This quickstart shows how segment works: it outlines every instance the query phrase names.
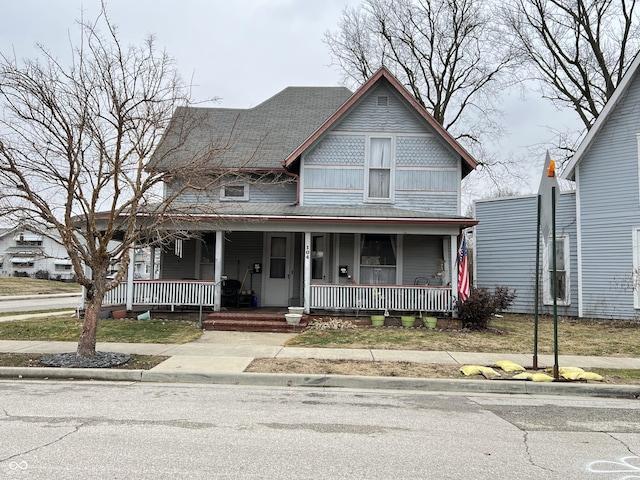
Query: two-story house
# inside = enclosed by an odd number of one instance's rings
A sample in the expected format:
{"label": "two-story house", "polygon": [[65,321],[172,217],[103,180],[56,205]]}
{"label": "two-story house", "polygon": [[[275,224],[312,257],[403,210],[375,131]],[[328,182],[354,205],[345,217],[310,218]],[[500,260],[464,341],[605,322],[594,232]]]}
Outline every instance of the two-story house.
{"label": "two-story house", "polygon": [[65,281],[73,281],[75,277],[70,259],[60,242],[54,240],[55,236],[51,230],[46,236],[34,228],[17,227],[0,229],[0,276],[10,276],[39,277]]}
{"label": "two-story house", "polygon": [[[561,177],[575,182],[576,190],[560,194],[556,219],[557,281],[557,302],[560,314],[589,318],[636,320],[640,311],[640,56],[638,56],[562,173]],[[545,313],[549,313],[553,303],[551,283],[550,250],[542,253],[542,288],[540,300],[535,298],[536,218],[536,195],[516,198],[484,200],[476,203],[476,214],[479,224],[476,228],[476,280],[478,286],[506,285],[517,290],[517,297],[511,311],[532,313],[537,300]]]}
{"label": "two-story house", "polygon": [[[206,201],[210,214],[202,214],[193,237],[162,251],[158,279],[138,283],[127,297],[125,284],[108,294],[106,302],[139,305],[149,301],[168,304],[204,303],[218,311],[228,303],[224,287],[235,280],[244,305],[281,307],[302,305],[305,310],[426,311],[450,314],[457,296],[457,249],[461,230],[476,224],[475,220],[461,216],[461,180],[477,166],[474,160],[384,67],[354,93],[343,87],[290,87],[250,109],[192,108],[179,110],[174,118],[197,118],[197,126],[178,142],[181,121],[174,121],[156,153],[157,167],[177,164],[206,147],[215,138],[229,146],[216,154],[216,163],[234,174],[225,176],[203,196],[198,192],[182,195],[180,203],[197,207]],[[170,299],[156,286],[152,293],[150,283],[185,284],[181,299]],[[172,194],[172,184],[167,184],[164,193]]]}

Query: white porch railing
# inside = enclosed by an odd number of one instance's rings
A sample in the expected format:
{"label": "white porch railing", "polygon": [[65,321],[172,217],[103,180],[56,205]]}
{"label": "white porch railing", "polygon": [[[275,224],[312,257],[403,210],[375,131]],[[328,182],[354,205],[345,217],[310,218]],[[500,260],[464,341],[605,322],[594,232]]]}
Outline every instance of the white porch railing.
{"label": "white porch railing", "polygon": [[[310,309],[377,311],[420,311],[447,314],[452,312],[453,299],[450,287],[417,286],[411,285],[347,285],[311,284]],[[133,306],[167,306],[172,309],[177,306],[214,306],[214,281],[164,280],[133,281]],[[127,305],[127,284],[122,283],[105,295],[104,306]]]}
{"label": "white porch railing", "polygon": [[[202,305],[213,306],[215,282],[211,281],[163,280],[133,281],[133,305],[140,306],[169,306],[172,310],[176,306],[198,306]],[[127,305],[127,283],[122,283],[106,294],[103,302],[103,306],[122,305]]]}
{"label": "white porch railing", "polygon": [[339,285],[323,284],[321,285],[311,285],[310,308],[327,309],[333,309],[393,311],[417,311],[440,313],[452,313],[453,299],[450,287],[417,286],[411,285]]}

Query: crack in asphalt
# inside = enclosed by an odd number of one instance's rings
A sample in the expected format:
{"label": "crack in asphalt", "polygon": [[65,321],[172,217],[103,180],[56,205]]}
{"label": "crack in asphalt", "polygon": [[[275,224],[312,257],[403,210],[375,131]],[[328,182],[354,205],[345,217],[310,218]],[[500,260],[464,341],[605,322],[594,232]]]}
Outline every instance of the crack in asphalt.
{"label": "crack in asphalt", "polygon": [[609,432],[600,432],[607,435],[618,442],[626,448],[628,452],[636,456],[640,457],[640,454],[631,449],[631,447],[625,442],[622,439],[618,438],[613,434]]}

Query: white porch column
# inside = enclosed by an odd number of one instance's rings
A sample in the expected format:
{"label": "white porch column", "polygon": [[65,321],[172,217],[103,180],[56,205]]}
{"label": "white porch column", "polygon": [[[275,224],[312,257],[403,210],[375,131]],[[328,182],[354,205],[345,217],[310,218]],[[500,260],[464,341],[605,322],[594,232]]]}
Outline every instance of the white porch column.
{"label": "white porch column", "polygon": [[303,302],[304,312],[309,315],[310,311],[310,297],[311,291],[310,287],[311,279],[311,232],[304,232],[304,261],[303,270],[304,274],[303,279]]}
{"label": "white porch column", "polygon": [[[450,249],[451,257],[450,255],[451,263],[451,283],[452,295],[454,303],[458,300],[458,272],[457,249],[457,236],[452,235],[450,239]],[[453,317],[457,319],[457,312],[454,307],[453,312]]]}
{"label": "white porch column", "polygon": [[224,238],[223,231],[219,230],[215,232],[215,247],[214,270],[214,280],[215,284],[214,291],[214,311],[218,313],[221,309],[221,284],[223,267],[224,247]]}
{"label": "white porch column", "polygon": [[134,287],[133,283],[135,266],[135,247],[131,247],[129,250],[130,259],[128,268],[127,277],[126,302],[126,309],[130,312],[133,308],[133,303]]}

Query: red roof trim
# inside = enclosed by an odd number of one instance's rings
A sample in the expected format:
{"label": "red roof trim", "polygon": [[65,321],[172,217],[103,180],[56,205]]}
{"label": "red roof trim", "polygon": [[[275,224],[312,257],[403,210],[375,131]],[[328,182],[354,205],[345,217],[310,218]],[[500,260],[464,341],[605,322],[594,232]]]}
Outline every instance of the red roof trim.
{"label": "red roof trim", "polygon": [[470,168],[475,169],[477,164],[471,155],[457,142],[453,136],[427,112],[407,90],[385,67],[382,67],[371,77],[328,119],[313,133],[293,152],[281,163],[286,169],[307,149],[321,136],[367,92],[383,77],[391,84],[425,121],[435,129],[440,135],[461,157],[466,162]]}

